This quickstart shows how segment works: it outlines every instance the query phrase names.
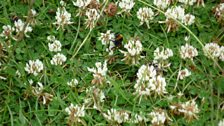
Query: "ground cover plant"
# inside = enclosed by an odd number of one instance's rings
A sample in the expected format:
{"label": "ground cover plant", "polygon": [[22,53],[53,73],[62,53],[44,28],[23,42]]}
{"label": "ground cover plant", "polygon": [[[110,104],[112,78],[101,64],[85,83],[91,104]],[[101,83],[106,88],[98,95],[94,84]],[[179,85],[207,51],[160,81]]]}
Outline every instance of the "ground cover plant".
{"label": "ground cover plant", "polygon": [[135,126],[163,126],[167,125],[178,126],[224,126],[224,17],[224,1],[214,0],[113,0],[66,0],[62,1],[54,0],[0,0],[0,7],[0,125],[30,126],[49,125],[86,125],[95,126],[114,125]]}

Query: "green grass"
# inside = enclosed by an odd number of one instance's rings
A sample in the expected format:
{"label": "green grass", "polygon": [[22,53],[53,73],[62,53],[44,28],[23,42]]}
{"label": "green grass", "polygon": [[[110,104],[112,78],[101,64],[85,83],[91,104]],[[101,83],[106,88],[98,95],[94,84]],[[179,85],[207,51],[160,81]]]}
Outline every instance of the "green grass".
{"label": "green grass", "polygon": [[[103,11],[111,1],[101,2],[100,10],[101,16],[93,29],[86,28],[85,22],[86,16],[76,16],[78,8],[73,5],[72,1],[66,0],[66,9],[71,15],[71,20],[73,24],[67,25],[62,29],[57,30],[57,26],[52,23],[56,22],[55,15],[57,9],[60,5],[59,1],[53,0],[44,1],[40,0],[35,0],[33,5],[29,2],[21,2],[25,0],[2,0],[0,3],[0,31],[3,32],[2,25],[15,25],[11,18],[15,15],[25,22],[30,8],[37,10],[36,25],[32,26],[33,31],[27,34],[31,37],[24,37],[19,42],[11,38],[7,39],[1,36],[0,41],[2,48],[0,45],[0,76],[7,79],[0,79],[0,125],[24,126],[29,125],[35,126],[56,125],[115,125],[151,125],[151,120],[147,115],[157,108],[163,109],[172,120],[166,125],[179,126],[189,125],[190,126],[217,126],[219,121],[224,118],[224,62],[220,60],[207,58],[202,49],[206,43],[215,42],[224,47],[224,41],[223,37],[224,29],[223,24],[217,21],[212,10],[220,2],[216,0],[205,1],[205,7],[195,5],[187,7],[185,11],[192,14],[196,17],[194,25],[186,26],[179,21],[176,22],[180,25],[178,30],[168,34],[166,24],[157,22],[166,20],[164,11],[153,5],[153,1],[136,0],[134,8],[130,11],[131,15],[122,14],[111,17],[107,16]],[[137,75],[138,69],[144,64],[152,63],[154,57],[153,53],[156,48],[161,46],[172,49],[174,56],[168,59],[172,66],[165,69],[163,75],[167,83],[166,87],[167,93],[160,96],[155,95],[147,96],[138,96],[134,94],[135,90],[134,86],[137,80]],[[93,78],[92,74],[87,68],[95,68],[95,63],[99,62],[103,63],[109,57],[116,57],[116,60],[107,64],[108,70],[106,77],[110,84],[103,83],[103,86],[95,85],[98,88],[104,92],[105,96],[104,102],[99,103],[99,110],[93,107],[93,101],[89,104],[85,105],[85,116],[80,118],[83,122],[75,123],[69,123],[69,115],[65,112],[65,108],[71,104],[84,105],[84,101],[88,98],[94,98],[96,94],[92,93],[86,93],[86,90],[94,86],[92,83]],[[131,38],[139,38],[142,44],[144,58],[139,60],[139,64],[133,65],[126,64],[122,60],[125,56],[118,50],[127,50],[123,47],[114,50],[113,56],[109,56],[105,50],[106,48],[99,39],[101,33],[105,33],[108,29],[115,33],[119,33],[123,35],[122,45],[126,45]],[[112,108],[127,111],[130,115],[135,113],[145,115],[149,121],[135,124],[129,122],[118,124],[108,120],[102,115]],[[188,121],[181,115],[176,115],[171,112],[170,105],[177,103],[183,103],[194,98],[199,108],[198,118]],[[52,65],[50,61],[57,52],[49,52],[48,45],[49,41],[47,39],[48,35],[53,35],[62,43],[62,49],[60,53],[64,54],[67,58],[66,62],[59,66]],[[185,45],[184,36],[190,36],[189,43],[198,50],[198,56],[193,61],[181,59],[179,52],[181,46]],[[150,7],[158,15],[149,23],[150,29],[145,25],[139,26],[140,22],[136,14],[140,7]],[[43,70],[36,76],[29,74],[24,69],[29,60],[35,60],[40,59],[44,65]],[[51,94],[53,97],[47,104],[43,104],[42,98],[33,92],[33,87],[28,83],[32,78],[34,88],[39,81],[44,85],[43,92]],[[177,79],[178,72],[185,68],[191,70],[191,75],[183,80]],[[74,78],[79,81],[78,85],[74,87],[68,87],[67,82]],[[183,92],[183,96],[177,97],[179,92]],[[170,5],[184,5],[178,2]],[[18,70],[21,75],[15,74]],[[169,99],[172,95],[173,99]]]}

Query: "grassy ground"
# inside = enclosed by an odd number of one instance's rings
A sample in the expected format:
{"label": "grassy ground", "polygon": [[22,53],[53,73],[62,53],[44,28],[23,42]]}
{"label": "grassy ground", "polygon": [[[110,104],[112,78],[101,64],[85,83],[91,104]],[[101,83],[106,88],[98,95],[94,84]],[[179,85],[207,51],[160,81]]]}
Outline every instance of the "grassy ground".
{"label": "grassy ground", "polygon": [[[0,125],[17,125],[21,126],[30,125],[34,126],[39,125],[154,125],[152,112],[165,113],[164,117],[166,121],[159,122],[158,125],[188,126],[216,126],[224,117],[224,62],[216,58],[208,58],[203,50],[204,44],[212,42],[217,43],[220,47],[224,45],[224,29],[222,23],[214,13],[214,8],[221,2],[218,0],[209,0],[205,1],[205,6],[195,4],[191,6],[176,2],[171,3],[168,8],[175,6],[182,6],[185,10],[185,14],[189,13],[195,16],[195,21],[191,26],[186,26],[181,21],[173,20],[180,27],[173,31],[167,32],[168,29],[166,23],[158,23],[167,19],[164,13],[167,9],[162,10],[155,6],[152,1],[149,2],[140,0],[136,0],[134,5],[129,14],[125,12],[118,14],[122,9],[118,7],[118,13],[113,16],[108,16],[103,10],[108,8],[108,4],[113,1],[100,1],[97,11],[101,14],[98,20],[94,22],[95,26],[91,29],[86,26],[87,15],[77,15],[79,8],[73,5],[71,0],[65,0],[66,6],[63,7],[71,14],[71,24],[64,25],[64,28],[58,26],[55,19],[57,8],[63,8],[59,1],[55,0],[37,0],[33,3],[28,0],[2,0],[0,3],[0,26],[9,25],[14,26],[14,23],[20,19],[33,28],[31,32],[27,32],[28,37],[24,36],[24,31],[27,26],[19,32],[14,31],[10,37],[0,37],[0,58]],[[154,50],[158,47],[170,48],[173,52],[173,56],[170,57],[168,61],[171,65],[165,68],[158,68],[157,72],[166,80],[166,93],[158,94],[152,91],[149,95],[140,95],[136,90],[135,86],[139,78],[137,74],[141,66],[152,64],[154,57]],[[139,63],[135,64],[128,64],[124,59],[124,55],[120,50],[127,51],[127,49],[123,46],[133,39],[141,40],[142,50],[139,55],[144,56],[144,58],[138,58]],[[103,45],[100,39],[101,33],[106,33],[108,29],[113,33],[120,33],[123,37],[122,45],[113,47],[113,54],[109,55],[106,49],[109,45]],[[150,7],[154,13],[154,18],[149,22],[150,29],[145,23],[140,26],[140,21],[137,17],[137,12],[140,7]],[[191,60],[181,58],[180,53],[180,47],[188,43],[197,49],[198,55]],[[35,76],[32,72],[28,72],[25,68],[29,61],[39,59],[43,64],[43,69]],[[93,73],[87,68],[96,68],[95,63],[100,62],[103,64],[106,59],[107,65],[106,76],[99,72],[94,74],[100,76],[94,78]],[[49,51],[48,43],[53,43],[46,39],[51,35],[61,42],[61,51],[55,52]],[[66,61],[59,65],[52,65],[52,57],[58,52],[66,56]],[[71,108],[70,113],[65,110],[71,103],[79,106],[83,106],[85,112],[83,117],[76,108]],[[192,74],[182,80],[178,78],[178,72],[186,67]],[[119,111],[113,115],[123,121],[120,123],[115,119],[109,119],[108,111],[112,108]],[[135,118],[135,114],[141,115],[144,119],[134,123]],[[67,85],[73,79],[77,79],[78,84],[74,86]],[[183,103],[195,101],[196,105],[193,103],[184,108]],[[37,15],[32,16],[30,8],[37,10]],[[178,107],[181,108],[188,112],[179,112]],[[178,108],[173,111],[170,107],[175,106]],[[189,40],[184,40],[186,36],[190,36]],[[1,27],[0,32],[4,31]],[[124,117],[128,117],[125,121]],[[30,23],[34,21],[33,25]]]}

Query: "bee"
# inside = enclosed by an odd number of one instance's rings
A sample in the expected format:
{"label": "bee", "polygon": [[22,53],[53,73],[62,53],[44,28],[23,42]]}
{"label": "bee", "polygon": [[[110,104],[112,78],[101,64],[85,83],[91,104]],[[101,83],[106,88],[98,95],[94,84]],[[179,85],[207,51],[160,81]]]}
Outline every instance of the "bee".
{"label": "bee", "polygon": [[152,62],[153,63],[149,63],[148,66],[153,66],[157,73],[161,75],[165,74],[164,73],[164,69],[160,68],[161,67],[157,64]]}
{"label": "bee", "polygon": [[123,37],[120,33],[116,33],[118,34],[115,34],[115,40],[113,40],[113,42],[115,46],[116,47],[120,48],[122,45]]}
{"label": "bee", "polygon": [[14,14],[11,18],[11,21],[14,22],[19,20],[19,17],[15,15]]}

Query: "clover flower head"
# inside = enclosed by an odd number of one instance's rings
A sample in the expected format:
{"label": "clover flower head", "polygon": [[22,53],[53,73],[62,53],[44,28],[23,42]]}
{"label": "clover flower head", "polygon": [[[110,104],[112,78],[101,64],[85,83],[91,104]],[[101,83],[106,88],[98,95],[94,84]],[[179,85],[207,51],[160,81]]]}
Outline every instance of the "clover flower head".
{"label": "clover flower head", "polygon": [[190,76],[191,74],[191,72],[187,69],[186,68],[184,69],[179,71],[178,76],[178,78],[182,80],[186,77]]}
{"label": "clover flower head", "polygon": [[85,108],[86,107],[77,105],[73,106],[75,105],[71,103],[70,106],[65,108],[65,111],[71,118],[72,116],[72,120],[79,122],[81,121],[80,117],[84,117],[85,115]]}
{"label": "clover flower head", "polygon": [[185,15],[185,11],[184,8],[183,8],[179,6],[175,6],[177,7],[168,8],[166,12],[165,11],[165,15],[167,19],[171,19],[182,20],[183,19]]}
{"label": "clover flower head", "polygon": [[115,39],[115,37],[114,33],[113,33],[109,30],[108,29],[106,33],[100,33],[100,35],[99,39],[102,43],[103,45],[107,45],[108,44]]}
{"label": "clover flower head", "polygon": [[166,121],[172,120],[168,117],[168,116],[166,112],[164,110],[160,109],[157,109],[155,110],[150,113],[149,112],[149,116],[153,119],[151,120],[152,126],[160,126],[165,125]]}
{"label": "clover flower head", "polygon": [[[37,98],[43,102],[43,106],[44,105],[53,100],[52,97],[53,99],[53,95],[50,94],[46,92],[44,92],[44,87],[42,83],[41,82],[37,82],[36,86],[32,86],[32,93],[37,97],[39,97]],[[33,83],[33,80],[29,80],[30,85],[33,85],[34,81]]]}
{"label": "clover flower head", "polygon": [[71,87],[74,87],[78,85],[78,80],[76,79],[72,79],[71,81],[67,82],[67,85]]}
{"label": "clover flower head", "polygon": [[66,56],[60,53],[57,53],[57,54],[53,56],[52,60],[50,61],[52,65],[62,65],[66,60],[67,59]]}
{"label": "clover flower head", "polygon": [[222,61],[224,61],[224,46],[221,46],[220,49],[220,54],[219,59]]}
{"label": "clover flower head", "polygon": [[190,14],[186,14],[182,20],[182,22],[186,25],[192,25],[195,21],[195,16]]}
{"label": "clover flower head", "polygon": [[215,9],[215,15],[220,16],[224,14],[224,3],[220,3]]}
{"label": "clover flower head", "polygon": [[219,121],[218,126],[224,126],[224,119],[223,119]]}
{"label": "clover flower head", "polygon": [[1,37],[5,37],[5,39],[9,39],[7,38],[11,37],[13,31],[15,31],[15,28],[9,25],[5,25],[1,28],[3,28],[3,30],[1,34],[0,35]]}
{"label": "clover flower head", "polygon": [[129,13],[131,9],[132,9],[135,4],[134,0],[123,0],[119,2],[119,6],[122,10],[123,11]]}
{"label": "clover flower head", "polygon": [[28,37],[29,37],[27,34],[27,32],[32,32],[32,27],[28,26],[30,25],[28,23],[25,27],[25,23],[20,19],[14,22],[15,30],[17,33],[25,31],[24,32],[25,36]]}
{"label": "clover flower head", "polygon": [[179,0],[180,3],[184,3],[183,4],[192,6],[193,4],[197,2],[197,0]]}
{"label": "clover flower head", "polygon": [[124,110],[118,110],[111,108],[113,109],[108,110],[107,113],[104,113],[103,116],[109,121],[115,122],[120,124],[128,121],[129,119],[129,113]]}
{"label": "clover flower head", "polygon": [[204,49],[203,47],[204,55],[208,57],[209,58],[218,58],[220,55],[220,46],[218,44],[214,43],[207,43],[204,47]]}
{"label": "clover flower head", "polygon": [[81,9],[83,9],[87,7],[91,2],[91,0],[77,0],[75,3],[73,0],[73,5],[79,7]]}
{"label": "clover flower head", "polygon": [[127,51],[128,52],[120,50],[121,53],[123,53],[125,58],[121,60],[124,61],[128,64],[138,64],[139,59],[144,58],[140,55],[143,49],[141,42],[139,39],[132,39],[130,40],[129,40],[127,44],[124,45],[124,47]]}
{"label": "clover flower head", "polygon": [[159,8],[163,10],[167,8],[170,4],[170,0],[154,0],[153,4]]}
{"label": "clover flower head", "polygon": [[173,56],[173,51],[171,49],[162,47],[163,48],[157,47],[155,51],[154,52],[154,60],[167,60],[169,58]]}
{"label": "clover flower head", "polygon": [[148,25],[150,20],[152,20],[154,17],[154,13],[151,8],[145,7],[141,8],[140,7],[137,13],[137,18],[141,21],[140,24],[141,26],[144,22],[145,23]]}
{"label": "clover flower head", "polygon": [[137,75],[137,80],[135,85],[134,86],[135,90],[135,94],[140,95],[152,95],[150,94],[162,95],[166,93],[166,83],[165,78],[158,74],[157,70],[156,69],[153,65],[142,65],[139,69]]}
{"label": "clover flower head", "polygon": [[34,74],[32,75],[37,76],[39,72],[41,72],[43,69],[43,63],[38,59],[36,60],[28,60],[30,61],[26,64],[25,71],[26,71],[30,74]]}
{"label": "clover flower head", "polygon": [[181,46],[180,53],[181,58],[184,59],[189,59],[193,60],[194,57],[198,56],[198,52],[197,49],[187,43],[183,46]]}
{"label": "clover flower head", "polygon": [[92,80],[92,84],[99,84],[101,85],[107,81],[105,80],[106,74],[108,70],[107,65],[107,60],[106,62],[105,60],[103,65],[101,62],[96,62],[95,64],[96,68],[89,68],[89,67],[87,68],[89,72],[92,72],[93,74],[94,79]]}
{"label": "clover flower head", "polygon": [[61,46],[62,48],[61,42],[57,40],[54,40],[53,43],[48,43],[49,51],[53,52],[57,52],[61,51]]}
{"label": "clover flower head", "polygon": [[71,19],[71,14],[70,13],[66,11],[65,7],[61,7],[63,8],[57,8],[56,17],[55,15],[56,21],[57,22],[52,23],[58,26],[57,29],[58,30],[61,26],[63,30],[64,28],[64,26],[67,25],[74,23],[70,21]]}
{"label": "clover flower head", "polygon": [[190,120],[194,118],[197,118],[197,115],[195,114],[199,113],[198,105],[196,104],[195,100],[191,100],[186,102],[182,104],[181,105],[181,109],[179,109],[179,112],[183,113],[186,118]]}
{"label": "clover flower head", "polygon": [[95,27],[96,21],[100,18],[100,14],[98,12],[95,8],[91,9],[88,9],[85,14],[87,17],[85,24],[86,24],[86,28],[94,29],[93,28]]}

